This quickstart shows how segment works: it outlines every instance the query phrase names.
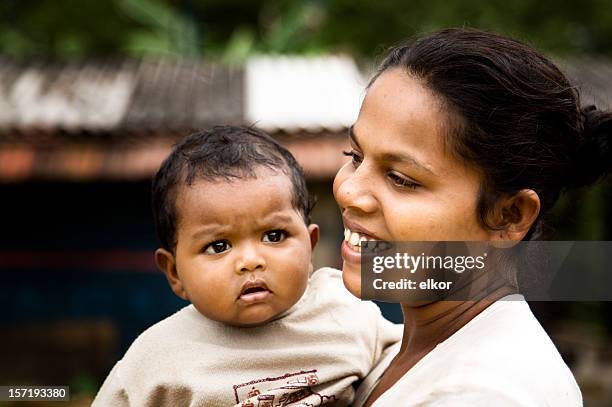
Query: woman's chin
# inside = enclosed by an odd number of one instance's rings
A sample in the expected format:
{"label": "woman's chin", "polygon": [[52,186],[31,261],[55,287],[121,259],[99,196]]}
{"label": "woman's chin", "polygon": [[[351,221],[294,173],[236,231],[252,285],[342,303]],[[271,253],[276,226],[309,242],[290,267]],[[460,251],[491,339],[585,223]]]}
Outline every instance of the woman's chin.
{"label": "woman's chin", "polygon": [[346,289],[357,298],[361,298],[361,277],[359,268],[356,269],[350,265],[345,261],[342,267],[342,276],[344,284]]}

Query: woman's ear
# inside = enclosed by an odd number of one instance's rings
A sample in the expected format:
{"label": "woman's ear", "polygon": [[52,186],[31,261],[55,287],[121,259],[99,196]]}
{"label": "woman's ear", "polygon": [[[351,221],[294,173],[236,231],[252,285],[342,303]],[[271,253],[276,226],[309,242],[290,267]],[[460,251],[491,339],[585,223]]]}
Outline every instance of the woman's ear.
{"label": "woman's ear", "polygon": [[536,220],[540,210],[540,200],[538,194],[534,191],[530,189],[524,189],[511,196],[502,198],[498,201],[496,210],[498,223],[502,225],[502,229],[490,232],[492,233],[492,240],[497,241],[501,240],[518,242],[522,240]]}
{"label": "woman's ear", "polygon": [[176,268],[175,256],[170,252],[162,248],[160,248],[155,251],[155,261],[158,269],[164,273],[172,290],[176,295],[185,300],[189,300],[186,292],[181,281]]}

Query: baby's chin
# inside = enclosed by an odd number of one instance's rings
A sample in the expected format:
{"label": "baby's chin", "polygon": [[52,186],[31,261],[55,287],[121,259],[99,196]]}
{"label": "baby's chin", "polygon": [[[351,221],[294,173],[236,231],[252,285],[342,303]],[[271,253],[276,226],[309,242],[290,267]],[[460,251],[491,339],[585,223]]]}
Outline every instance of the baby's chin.
{"label": "baby's chin", "polygon": [[350,293],[356,297],[361,299],[361,279],[360,270],[356,270],[345,262],[343,262],[342,273],[342,277],[345,287]]}
{"label": "baby's chin", "polygon": [[283,316],[292,307],[284,307],[281,309],[276,309],[272,310],[263,306],[255,306],[250,309],[242,311],[239,315],[232,319],[223,321],[218,321],[237,327],[254,327],[267,324]]}

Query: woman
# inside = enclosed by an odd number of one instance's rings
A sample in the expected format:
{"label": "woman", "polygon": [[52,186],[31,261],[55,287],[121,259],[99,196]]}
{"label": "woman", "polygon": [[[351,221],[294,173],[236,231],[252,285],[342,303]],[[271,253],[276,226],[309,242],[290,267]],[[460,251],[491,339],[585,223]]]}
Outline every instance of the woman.
{"label": "woman", "polygon": [[[590,107],[581,110],[578,92],[554,65],[531,47],[506,37],[472,30],[448,29],[420,39],[411,45],[392,48],[369,86],[357,120],[350,132],[351,160],[337,173],[333,191],[340,206],[347,236],[342,246],[343,276],[347,289],[360,297],[360,251],[357,240],[368,239],[394,241],[496,241],[503,243],[542,239],[543,219],[551,209],[563,188],[590,184],[609,170],[611,159],[610,146],[611,114]],[[525,302],[512,295],[512,287],[501,287],[481,301],[403,302],[404,335],[400,350],[371,391],[366,406],[582,406],[581,393],[569,369]]]}

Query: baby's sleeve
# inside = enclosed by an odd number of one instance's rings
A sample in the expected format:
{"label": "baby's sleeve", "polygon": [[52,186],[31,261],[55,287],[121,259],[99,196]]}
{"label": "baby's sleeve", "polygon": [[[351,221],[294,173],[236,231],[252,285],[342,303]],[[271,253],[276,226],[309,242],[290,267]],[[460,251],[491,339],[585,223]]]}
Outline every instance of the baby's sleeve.
{"label": "baby's sleeve", "polygon": [[119,374],[121,362],[120,360],[113,368],[105,380],[94,400],[91,407],[104,406],[129,406],[129,402],[127,392],[121,380],[120,373]]}

